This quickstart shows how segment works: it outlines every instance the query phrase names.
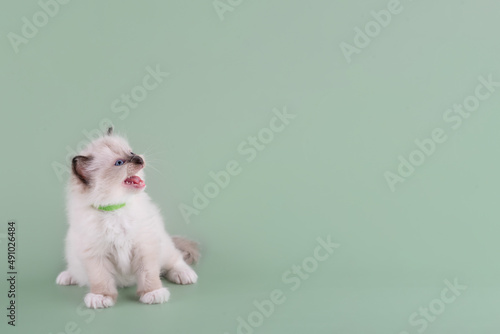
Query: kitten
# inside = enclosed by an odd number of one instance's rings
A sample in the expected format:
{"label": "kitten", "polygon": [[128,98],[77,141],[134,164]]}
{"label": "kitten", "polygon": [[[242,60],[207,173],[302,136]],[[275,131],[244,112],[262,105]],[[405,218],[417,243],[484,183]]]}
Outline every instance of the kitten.
{"label": "kitten", "polygon": [[105,308],[113,305],[117,297],[117,288],[137,284],[137,293],[141,302],[148,304],[167,302],[170,292],[161,285],[160,274],[176,284],[191,284],[197,282],[197,275],[188,264],[197,260],[199,256],[197,243],[178,237],[171,238],[165,230],[160,211],[144,191],[145,186],[143,169],[145,165],[144,157],[133,152],[125,139],[112,133],[113,129],[109,127],[107,135],[93,141],[77,156],[72,161],[73,172],[69,181],[67,200],[67,212],[69,224],[66,240],[66,253],[67,269],[58,275],[56,283],[60,285],[69,285],[90,286],[90,291],[83,300],[88,308]]}

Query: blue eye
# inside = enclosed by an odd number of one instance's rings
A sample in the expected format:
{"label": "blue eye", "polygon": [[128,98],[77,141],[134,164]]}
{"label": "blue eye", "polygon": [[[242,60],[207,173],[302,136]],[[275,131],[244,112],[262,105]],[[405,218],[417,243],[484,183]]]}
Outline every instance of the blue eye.
{"label": "blue eye", "polygon": [[122,160],[117,160],[114,165],[116,166],[120,166],[124,164],[124,161]]}

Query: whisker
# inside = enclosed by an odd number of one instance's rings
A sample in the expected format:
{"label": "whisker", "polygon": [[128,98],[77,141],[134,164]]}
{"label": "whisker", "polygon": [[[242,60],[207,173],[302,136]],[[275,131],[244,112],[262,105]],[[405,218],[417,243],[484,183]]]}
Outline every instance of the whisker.
{"label": "whisker", "polygon": [[163,151],[158,151],[143,153],[144,155],[148,154],[149,155],[156,155],[161,154],[165,152],[169,152],[171,150],[161,150]]}
{"label": "whisker", "polygon": [[164,176],[164,174],[159,170],[151,165],[146,165],[146,167],[149,167],[160,174],[162,176]]}

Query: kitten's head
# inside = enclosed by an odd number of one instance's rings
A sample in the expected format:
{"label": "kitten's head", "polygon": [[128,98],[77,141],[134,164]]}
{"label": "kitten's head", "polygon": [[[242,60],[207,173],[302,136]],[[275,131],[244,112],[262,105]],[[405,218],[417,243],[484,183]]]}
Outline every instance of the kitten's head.
{"label": "kitten's head", "polygon": [[92,142],[78,155],[73,158],[72,163],[72,168],[73,174],[71,178],[71,187],[82,194],[86,195],[92,204],[112,204],[126,201],[132,195],[142,191],[145,187],[143,167],[145,166],[144,156],[133,153],[126,139],[112,133],[113,129],[109,128],[106,136],[97,139]]}

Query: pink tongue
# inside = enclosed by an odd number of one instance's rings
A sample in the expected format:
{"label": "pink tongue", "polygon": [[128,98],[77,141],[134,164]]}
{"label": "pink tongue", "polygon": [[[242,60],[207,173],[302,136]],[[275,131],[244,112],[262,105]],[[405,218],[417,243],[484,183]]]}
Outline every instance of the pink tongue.
{"label": "pink tongue", "polygon": [[136,176],[133,176],[126,178],[131,181],[135,184],[139,184],[142,181],[140,177]]}

